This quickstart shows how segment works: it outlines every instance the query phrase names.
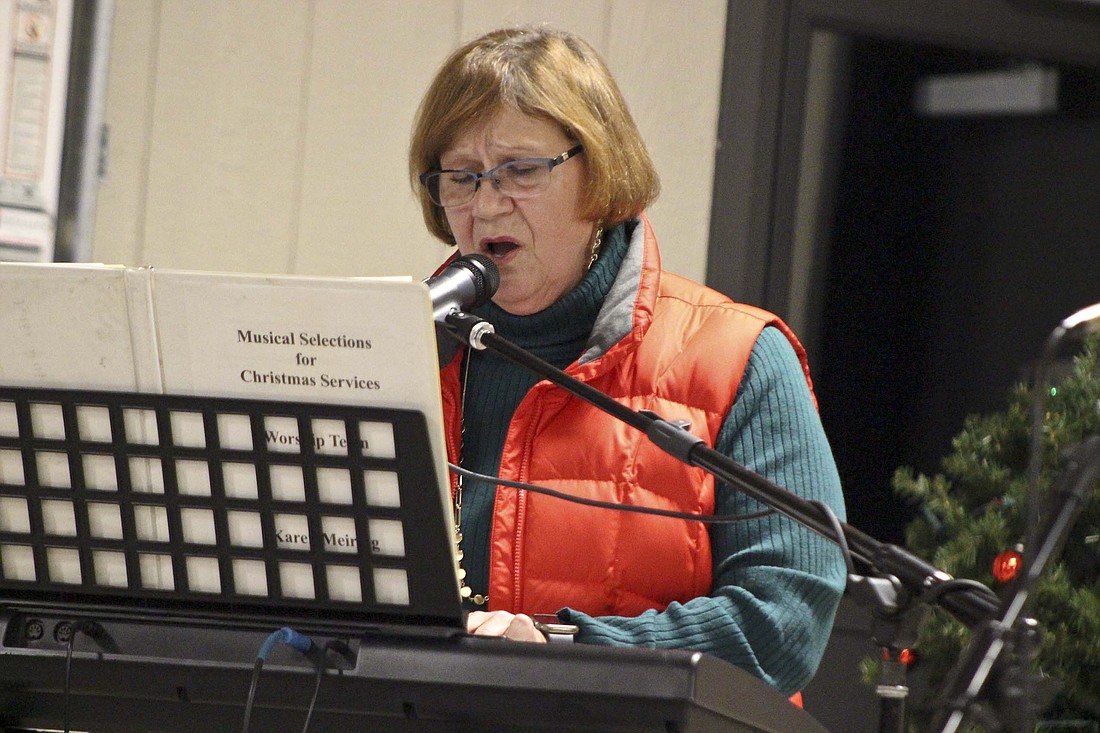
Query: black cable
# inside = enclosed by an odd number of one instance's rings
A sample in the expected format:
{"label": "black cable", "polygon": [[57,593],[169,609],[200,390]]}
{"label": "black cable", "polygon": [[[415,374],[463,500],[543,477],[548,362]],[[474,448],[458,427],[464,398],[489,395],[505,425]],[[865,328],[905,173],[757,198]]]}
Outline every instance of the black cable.
{"label": "black cable", "polygon": [[250,726],[250,719],[261,671],[264,663],[263,658],[257,657],[254,663],[249,690],[246,701],[243,718],[242,729],[242,733],[248,733]]}
{"label": "black cable", "polygon": [[315,671],[315,681],[313,693],[311,697],[304,724],[303,723],[302,733],[307,733],[313,711],[317,701],[325,667],[324,658],[323,654],[320,660],[316,666]]}
{"label": "black cable", "polygon": [[1043,520],[1045,508],[1040,487],[1043,461],[1043,441],[1045,417],[1045,407],[1048,397],[1052,396],[1055,363],[1071,335],[1080,337],[1100,331],[1100,302],[1077,311],[1058,324],[1047,337],[1034,370],[1030,407],[1030,438],[1028,447],[1026,472],[1028,504],[1025,531],[1025,552],[1030,556],[1034,549]]}
{"label": "black cable", "polygon": [[818,500],[810,500],[810,503],[818,508],[823,514],[834,530],[835,536],[833,540],[838,547],[845,561],[848,576],[852,576],[856,574],[856,570],[854,562],[842,524],[831,507],[824,503]]}
{"label": "black cable", "polygon": [[992,598],[999,601],[999,597],[987,586],[975,580],[963,578],[953,578],[952,580],[932,586],[921,597],[921,601],[929,603],[935,603],[941,597],[949,593],[967,589],[987,594]]}
{"label": "black cable", "polygon": [[63,686],[63,733],[70,733],[70,706],[71,674],[71,665],[75,639],[78,633],[85,633],[89,638],[98,639],[103,633],[102,627],[94,621],[79,620],[71,625],[72,630],[67,640]]}
{"label": "black cable", "polygon": [[1058,349],[1068,331],[1060,324],[1049,335],[1035,367],[1029,411],[1030,421],[1030,433],[1028,446],[1026,471],[1028,504],[1026,508],[1026,518],[1024,548],[1030,554],[1036,541],[1042,514],[1040,482],[1042,467],[1042,456],[1045,404],[1051,385],[1051,374]]}
{"label": "black cable", "polygon": [[308,733],[308,729],[317,700],[319,696],[319,692],[324,673],[327,668],[326,661],[328,651],[336,651],[344,655],[348,653],[346,644],[339,640],[329,640],[324,646],[317,662],[314,689],[309,706],[304,724],[302,729],[302,733]]}
{"label": "black cable", "polygon": [[450,470],[458,475],[498,485],[525,490],[578,504],[592,507],[700,522],[706,524],[729,524],[761,518],[777,513],[773,508],[754,513],[735,515],[702,515],[641,506],[629,505],[586,498],[531,484],[503,479],[479,473],[448,463]]}
{"label": "black cable", "polygon": [[283,627],[269,635],[261,647],[254,663],[250,686],[244,710],[242,725],[242,733],[249,733],[251,714],[253,709],[261,671],[267,656],[276,645],[281,643],[292,647],[306,655],[313,647],[313,642],[307,637],[288,627]]}
{"label": "black cable", "polygon": [[72,655],[75,636],[75,631],[70,636],[66,645],[66,652],[64,676],[63,687],[63,729],[64,733],[70,733],[69,711],[70,693],[71,665]]}

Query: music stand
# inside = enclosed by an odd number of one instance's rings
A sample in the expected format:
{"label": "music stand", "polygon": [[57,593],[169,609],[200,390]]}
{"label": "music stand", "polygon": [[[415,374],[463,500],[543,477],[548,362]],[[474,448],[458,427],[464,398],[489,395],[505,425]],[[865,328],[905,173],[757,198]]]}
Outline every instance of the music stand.
{"label": "music stand", "polygon": [[448,518],[444,515],[423,417],[414,411],[239,399],[0,387],[0,594],[10,606],[63,603],[67,608],[109,616],[173,617],[279,627],[285,624],[333,631],[383,623],[462,628]]}

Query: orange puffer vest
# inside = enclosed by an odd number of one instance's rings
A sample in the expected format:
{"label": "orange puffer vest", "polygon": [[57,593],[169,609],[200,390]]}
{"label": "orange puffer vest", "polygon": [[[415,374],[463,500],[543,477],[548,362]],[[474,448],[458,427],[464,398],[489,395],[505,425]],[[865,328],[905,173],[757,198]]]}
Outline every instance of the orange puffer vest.
{"label": "orange puffer vest", "polygon": [[[706,524],[589,507],[530,492],[499,486],[496,496],[490,550],[489,588],[490,608],[518,613],[553,613],[565,606],[593,615],[635,615],[709,593],[712,583],[712,560]],[[691,432],[712,447],[733,402],[754,343],[765,325],[776,326],[789,336],[806,369],[804,352],[785,324],[761,309],[737,304],[712,290],[660,270],[656,242],[644,217],[634,236],[644,233],[644,241],[631,243],[635,266],[629,254],[618,279],[631,276],[638,285],[623,336],[598,358],[570,365],[566,372],[635,410],[651,410],[665,419],[689,421]],[[700,514],[714,513],[714,479],[701,469],[688,467],[652,444],[646,436],[546,380],[535,385],[517,407],[506,436],[499,476],[597,500]],[[461,431],[459,353],[441,374],[450,461],[457,462]]]}

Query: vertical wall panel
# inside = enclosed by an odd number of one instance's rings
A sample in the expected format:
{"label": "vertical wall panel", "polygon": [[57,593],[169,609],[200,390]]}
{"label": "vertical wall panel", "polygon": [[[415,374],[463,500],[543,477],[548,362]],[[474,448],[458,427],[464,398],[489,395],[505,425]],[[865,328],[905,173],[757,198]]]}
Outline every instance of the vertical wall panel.
{"label": "vertical wall panel", "polygon": [[157,37],[159,33],[159,0],[119,0],[112,37],[107,89],[108,100],[103,120],[109,131],[107,167],[97,195],[97,213],[94,232],[93,259],[104,263],[143,264],[144,228],[147,185],[147,165],[152,141],[149,136],[154,88]]}
{"label": "vertical wall panel", "polygon": [[366,3],[355,0],[317,0],[304,141],[305,152],[295,261],[290,269],[301,274],[428,276],[449,250],[427,233],[406,173],[409,136],[417,105],[435,70],[455,44],[459,3],[434,0],[396,3]]}
{"label": "vertical wall panel", "polygon": [[662,247],[663,264],[669,269],[702,282],[705,276],[718,112],[724,43],[726,6],[725,0],[698,0],[688,3],[676,3],[665,0],[647,0],[643,2],[616,2],[612,16],[609,61],[631,106],[632,114],[646,139],[662,180],[662,195],[649,214]]}
{"label": "vertical wall panel", "polygon": [[217,270],[284,269],[289,256],[301,153],[299,139],[303,76],[313,4],[296,0],[171,0],[163,3],[158,51],[144,253],[147,263],[166,267]]}

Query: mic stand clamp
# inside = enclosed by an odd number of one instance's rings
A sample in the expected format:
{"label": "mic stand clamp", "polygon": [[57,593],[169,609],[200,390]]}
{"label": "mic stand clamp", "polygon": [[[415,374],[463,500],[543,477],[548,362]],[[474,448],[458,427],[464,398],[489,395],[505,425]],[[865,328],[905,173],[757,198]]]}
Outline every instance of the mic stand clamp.
{"label": "mic stand clamp", "polygon": [[485,350],[486,346],[483,342],[485,335],[495,333],[495,327],[489,322],[476,316],[455,309],[444,318],[444,325],[453,337],[477,350]]}
{"label": "mic stand clamp", "polygon": [[657,413],[647,410],[640,410],[639,414],[651,419],[651,423],[645,431],[648,438],[658,447],[683,462],[689,462],[692,451],[696,446],[703,443],[702,439],[689,432],[690,422],[681,420],[670,421],[660,417]]}

